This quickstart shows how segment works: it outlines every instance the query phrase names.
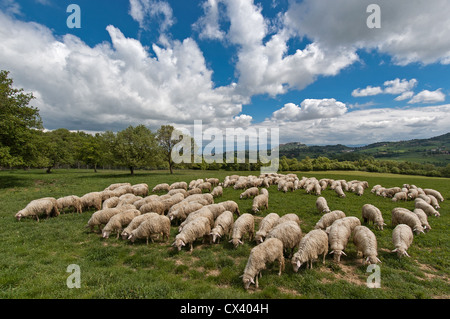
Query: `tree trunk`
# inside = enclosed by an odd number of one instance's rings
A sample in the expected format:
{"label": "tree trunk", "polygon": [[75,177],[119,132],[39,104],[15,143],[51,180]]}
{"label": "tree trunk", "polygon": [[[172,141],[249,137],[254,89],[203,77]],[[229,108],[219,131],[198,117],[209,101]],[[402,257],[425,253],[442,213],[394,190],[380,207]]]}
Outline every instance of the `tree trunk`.
{"label": "tree trunk", "polygon": [[97,164],[94,164],[94,172],[97,173]]}
{"label": "tree trunk", "polygon": [[47,174],[50,174],[51,172],[52,167],[48,167],[46,171]]}
{"label": "tree trunk", "polygon": [[129,167],[131,175],[134,175],[134,167],[130,167],[130,169]]}

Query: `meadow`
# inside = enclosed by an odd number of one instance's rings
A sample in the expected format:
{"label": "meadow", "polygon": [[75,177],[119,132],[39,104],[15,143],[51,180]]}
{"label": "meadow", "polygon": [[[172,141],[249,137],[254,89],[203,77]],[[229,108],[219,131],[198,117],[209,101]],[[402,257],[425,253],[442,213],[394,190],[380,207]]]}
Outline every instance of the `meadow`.
{"label": "meadow", "polygon": [[[132,184],[147,183],[150,189],[158,183],[188,182],[196,178],[216,177],[223,180],[225,176],[234,174],[249,175],[256,172],[202,171],[189,170],[175,171],[172,176],[165,171],[136,171],[133,177],[126,171],[93,171],[72,169],[68,170],[55,170],[51,175],[42,170],[22,170],[0,171],[0,222],[2,229],[0,236],[0,299],[54,299],[110,299],[115,298],[186,299],[259,299],[263,298],[286,299],[296,298],[325,299],[345,298],[354,299],[379,298],[383,299],[450,298],[449,271],[450,179],[358,172],[294,172],[299,176],[368,181],[370,186],[361,197],[349,192],[346,198],[338,198],[333,190],[327,189],[323,193],[331,209],[343,210],[347,216],[361,217],[361,207],[368,202],[381,209],[387,226],[382,231],[373,229],[378,241],[381,287],[376,289],[367,288],[366,281],[370,274],[358,256],[351,240],[339,265],[334,263],[331,255],[327,256],[326,263],[316,262],[313,269],[302,268],[296,274],[287,259],[285,272],[278,277],[278,265],[269,266],[259,281],[259,289],[244,290],[241,278],[249,253],[256,243],[247,241],[236,249],[226,240],[210,245],[196,242],[192,254],[186,248],[179,252],[171,246],[178,229],[173,225],[169,242],[156,241],[147,246],[144,241],[129,242],[114,237],[103,239],[100,234],[91,232],[85,227],[94,210],[79,214],[67,213],[55,218],[41,219],[39,223],[30,219],[16,220],[13,215],[34,199],[51,196],[56,198],[68,195],[78,195],[101,190],[113,183],[128,182]],[[447,200],[441,203],[440,218],[428,217],[432,230],[424,235],[416,235],[408,252],[411,258],[399,258],[392,252],[391,210],[395,207],[414,208],[412,201],[396,203],[369,192],[373,185],[380,184],[386,187],[400,186],[405,183],[414,184],[423,188],[433,188],[439,190]],[[285,193],[277,191],[277,186],[270,186],[269,210],[254,215],[258,222],[270,212],[298,214],[302,222],[301,227],[304,234],[312,229],[321,216],[315,209],[316,195],[307,195],[303,189]],[[215,199],[215,203],[232,199],[239,204],[241,213],[250,212],[252,200],[239,200],[240,191],[225,187],[223,197]],[[81,288],[69,289],[65,283],[70,274],[66,270],[70,264],[79,264],[81,273]]]}

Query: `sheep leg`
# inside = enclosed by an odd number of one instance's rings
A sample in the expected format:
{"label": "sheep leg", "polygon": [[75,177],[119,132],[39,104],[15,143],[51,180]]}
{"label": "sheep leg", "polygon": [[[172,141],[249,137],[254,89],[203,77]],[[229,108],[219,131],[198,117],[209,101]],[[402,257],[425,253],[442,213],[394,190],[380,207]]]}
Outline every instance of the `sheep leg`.
{"label": "sheep leg", "polygon": [[256,288],[259,288],[258,275],[256,275],[255,278],[255,284]]}
{"label": "sheep leg", "polygon": [[193,250],[193,244],[191,241],[190,246],[190,252],[194,251]]}

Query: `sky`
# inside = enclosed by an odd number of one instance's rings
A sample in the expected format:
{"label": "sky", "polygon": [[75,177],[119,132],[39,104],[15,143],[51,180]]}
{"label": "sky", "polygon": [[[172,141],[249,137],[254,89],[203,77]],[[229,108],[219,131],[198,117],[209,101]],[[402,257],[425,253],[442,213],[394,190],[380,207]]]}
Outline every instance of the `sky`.
{"label": "sky", "polygon": [[[117,131],[143,123],[153,131],[166,124],[192,131],[194,121],[202,121],[203,128],[253,130],[279,128],[280,143],[300,142],[310,145],[344,144],[355,145],[433,137],[450,132],[450,2],[446,0],[266,0],[262,1],[250,0],[113,0],[0,0],[0,69],[11,71],[14,85],[34,94],[33,106],[38,107],[46,129],[64,128],[89,132]],[[67,10],[72,3],[79,6],[79,20],[73,20],[75,11]],[[381,15],[375,16],[367,7],[375,2]],[[71,28],[67,21],[80,21],[80,28]],[[379,21],[379,28],[369,28],[367,21]]]}

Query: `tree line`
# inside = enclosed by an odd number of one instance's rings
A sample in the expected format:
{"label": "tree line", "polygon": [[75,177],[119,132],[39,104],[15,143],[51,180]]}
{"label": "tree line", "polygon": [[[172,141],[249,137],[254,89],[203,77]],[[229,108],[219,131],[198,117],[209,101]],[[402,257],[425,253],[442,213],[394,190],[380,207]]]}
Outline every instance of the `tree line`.
{"label": "tree line", "polygon": [[[236,156],[231,163],[206,162],[202,157],[198,162],[174,164],[171,156],[172,150],[179,140],[171,138],[175,127],[164,125],[154,132],[143,125],[131,126],[116,133],[108,131],[92,135],[81,131],[72,132],[64,128],[48,131],[44,130],[42,120],[38,109],[29,105],[34,98],[32,94],[13,87],[13,82],[7,71],[0,71],[0,168],[45,168],[49,174],[54,168],[63,167],[79,168],[88,166],[95,171],[100,168],[128,168],[133,175],[136,169],[168,169],[172,174],[174,169],[224,170],[233,171],[259,171],[263,164],[259,160],[255,163],[238,163]],[[303,171],[354,170],[387,173],[450,177],[450,164],[442,168],[429,164],[383,160],[376,160],[372,157],[356,160],[345,160],[331,159],[322,156],[300,160],[283,156],[279,160],[279,171]],[[196,152],[195,141],[191,153],[193,159]]]}

